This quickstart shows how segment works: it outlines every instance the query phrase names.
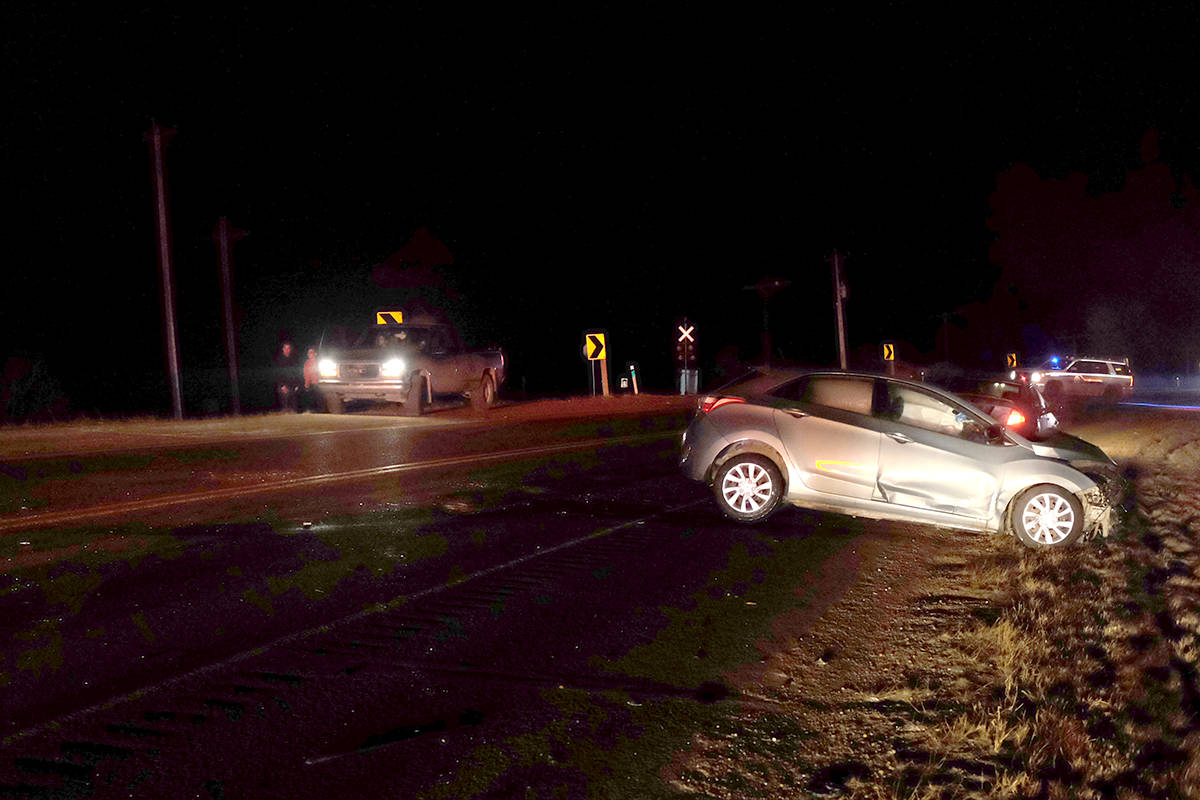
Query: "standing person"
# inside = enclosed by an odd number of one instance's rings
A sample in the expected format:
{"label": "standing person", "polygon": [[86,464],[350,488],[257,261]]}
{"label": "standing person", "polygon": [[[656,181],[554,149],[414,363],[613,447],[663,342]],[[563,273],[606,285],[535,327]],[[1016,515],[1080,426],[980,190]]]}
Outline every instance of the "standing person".
{"label": "standing person", "polygon": [[275,358],[275,382],[278,404],[281,410],[296,412],[298,408],[299,393],[303,378],[298,355],[291,340],[284,340],[281,344],[280,349]]}
{"label": "standing person", "polygon": [[318,407],[318,400],[317,385],[319,377],[319,373],[316,348],[310,347],[307,351],[307,358],[303,366],[303,381],[302,410],[307,411],[315,411]]}

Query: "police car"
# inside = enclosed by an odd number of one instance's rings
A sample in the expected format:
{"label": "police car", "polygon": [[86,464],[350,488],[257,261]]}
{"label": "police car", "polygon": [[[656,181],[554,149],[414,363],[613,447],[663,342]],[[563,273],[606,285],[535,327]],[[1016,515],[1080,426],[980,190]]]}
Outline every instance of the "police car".
{"label": "police car", "polygon": [[1133,391],[1134,377],[1128,358],[1119,359],[1072,356],[1066,359],[1055,356],[1048,359],[1039,367],[1015,370],[1012,374],[1013,378],[1033,385],[1040,389],[1050,403],[1079,399],[1097,399],[1109,402],[1116,402],[1129,396]]}

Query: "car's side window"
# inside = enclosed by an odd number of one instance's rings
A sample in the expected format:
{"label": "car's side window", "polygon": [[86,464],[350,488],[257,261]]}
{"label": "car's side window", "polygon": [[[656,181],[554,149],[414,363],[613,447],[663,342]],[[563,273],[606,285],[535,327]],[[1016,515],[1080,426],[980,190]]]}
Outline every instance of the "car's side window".
{"label": "car's side window", "polygon": [[448,353],[449,349],[449,340],[445,331],[439,329],[435,329],[432,336],[431,349],[433,354],[438,355],[442,355]]}
{"label": "car's side window", "polygon": [[1071,372],[1085,374],[1109,374],[1108,365],[1102,362],[1090,361],[1081,361],[1074,363],[1070,369]]}
{"label": "car's side window", "polygon": [[862,378],[835,376],[814,376],[809,379],[802,401],[863,415],[870,415],[872,404],[873,381],[868,378]]}
{"label": "car's side window", "polygon": [[986,429],[974,416],[936,396],[888,381],[886,385],[886,403],[879,413],[882,418],[930,431],[960,438],[981,442],[986,440]]}
{"label": "car's side window", "polygon": [[809,377],[802,377],[791,381],[769,392],[770,395],[783,401],[787,401],[785,405],[793,405],[802,401],[809,382]]}

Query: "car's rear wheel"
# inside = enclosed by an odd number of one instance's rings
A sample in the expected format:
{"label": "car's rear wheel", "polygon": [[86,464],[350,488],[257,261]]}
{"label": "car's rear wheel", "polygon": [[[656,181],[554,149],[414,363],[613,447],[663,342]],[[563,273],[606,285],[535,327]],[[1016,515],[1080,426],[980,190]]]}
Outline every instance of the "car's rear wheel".
{"label": "car's rear wheel", "polygon": [[476,410],[482,411],[487,409],[494,405],[496,398],[496,388],[494,379],[491,375],[485,373],[480,380],[479,384],[471,394],[471,399],[472,407]]}
{"label": "car's rear wheel", "polygon": [[1062,489],[1047,484],[1031,487],[1018,496],[1013,506],[1012,523],[1017,537],[1024,545],[1036,548],[1064,547],[1072,544],[1080,537],[1083,527],[1082,505],[1076,497]]}
{"label": "car's rear wheel", "polygon": [[713,489],[718,505],[726,516],[740,522],[755,522],[766,518],[778,507],[783,495],[782,477],[777,466],[767,458],[753,454],[735,455],[721,466],[714,477]]}

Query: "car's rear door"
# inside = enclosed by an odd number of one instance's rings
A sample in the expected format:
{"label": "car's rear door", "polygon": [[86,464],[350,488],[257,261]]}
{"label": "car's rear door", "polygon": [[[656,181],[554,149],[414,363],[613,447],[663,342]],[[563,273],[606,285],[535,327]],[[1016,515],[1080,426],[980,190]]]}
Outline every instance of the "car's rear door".
{"label": "car's rear door", "polygon": [[811,491],[868,500],[874,495],[881,433],[872,427],[871,410],[874,381],[871,377],[839,375],[808,375],[791,382],[772,394],[776,423],[782,441],[801,481]]}

